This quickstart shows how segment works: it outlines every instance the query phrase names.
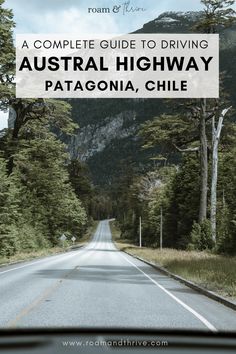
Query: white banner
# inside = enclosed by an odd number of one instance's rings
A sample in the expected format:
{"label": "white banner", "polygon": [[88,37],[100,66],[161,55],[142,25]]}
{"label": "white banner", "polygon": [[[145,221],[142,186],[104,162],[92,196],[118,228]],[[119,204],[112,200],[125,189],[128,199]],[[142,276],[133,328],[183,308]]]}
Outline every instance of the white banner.
{"label": "white banner", "polygon": [[52,35],[23,34],[16,37],[16,94],[18,98],[205,98],[219,98],[219,38],[217,34],[138,34],[115,36],[111,37],[106,35],[94,39],[90,36],[64,35]]}

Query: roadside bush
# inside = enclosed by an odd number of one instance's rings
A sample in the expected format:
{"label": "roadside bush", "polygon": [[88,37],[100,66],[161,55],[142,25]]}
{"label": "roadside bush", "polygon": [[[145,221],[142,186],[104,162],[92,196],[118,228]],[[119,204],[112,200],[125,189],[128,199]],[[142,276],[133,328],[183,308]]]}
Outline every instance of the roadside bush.
{"label": "roadside bush", "polygon": [[188,246],[188,250],[199,250],[201,251],[214,248],[213,247],[213,242],[211,236],[211,227],[210,222],[209,220],[205,220],[204,222],[200,224],[195,222],[192,229],[191,236],[191,241],[189,245]]}

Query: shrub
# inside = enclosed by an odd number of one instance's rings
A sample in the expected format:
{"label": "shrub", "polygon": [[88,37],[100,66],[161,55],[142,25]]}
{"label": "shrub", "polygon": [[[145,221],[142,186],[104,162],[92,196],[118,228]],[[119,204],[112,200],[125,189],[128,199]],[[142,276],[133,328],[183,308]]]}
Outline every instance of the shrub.
{"label": "shrub", "polygon": [[188,247],[189,250],[193,250],[193,249],[202,251],[203,250],[212,249],[213,247],[213,242],[211,236],[211,225],[209,220],[205,220],[204,222],[200,224],[195,222],[192,229],[191,236],[191,241]]}

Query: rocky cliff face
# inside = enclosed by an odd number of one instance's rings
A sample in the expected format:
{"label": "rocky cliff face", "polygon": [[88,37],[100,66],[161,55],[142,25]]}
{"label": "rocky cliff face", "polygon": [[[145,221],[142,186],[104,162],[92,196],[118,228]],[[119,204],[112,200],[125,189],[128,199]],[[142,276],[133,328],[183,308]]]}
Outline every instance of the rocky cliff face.
{"label": "rocky cliff face", "polygon": [[[120,162],[129,159],[137,169],[143,169],[150,161],[148,155],[142,151],[140,142],[136,133],[142,123],[164,112],[168,113],[170,109],[169,105],[164,100],[150,99],[146,100],[138,99],[75,99],[70,101],[72,105],[72,112],[74,121],[78,123],[80,127],[76,136],[72,137],[69,143],[69,151],[72,158],[79,158],[87,162],[90,168],[95,184],[103,185],[111,182],[114,176],[119,173],[118,168]],[[155,19],[147,23],[134,33],[191,33],[192,28],[201,15],[201,12],[165,12]],[[236,103],[236,96],[235,85],[231,78],[236,76],[236,67],[234,64],[236,61],[236,27],[221,31],[221,51],[220,55],[221,71],[226,70],[229,75],[225,82],[232,101]]]}
{"label": "rocky cliff face", "polygon": [[[104,117],[103,124],[89,124],[81,128],[78,132],[78,134],[72,137],[69,143],[69,149],[71,157],[75,159],[79,157],[81,161],[86,161],[97,153],[101,153],[114,139],[122,139],[127,138],[135,134],[136,128],[135,120],[136,120],[136,111],[124,111],[114,116],[108,117]],[[127,122],[131,122],[131,126],[127,126]]]}

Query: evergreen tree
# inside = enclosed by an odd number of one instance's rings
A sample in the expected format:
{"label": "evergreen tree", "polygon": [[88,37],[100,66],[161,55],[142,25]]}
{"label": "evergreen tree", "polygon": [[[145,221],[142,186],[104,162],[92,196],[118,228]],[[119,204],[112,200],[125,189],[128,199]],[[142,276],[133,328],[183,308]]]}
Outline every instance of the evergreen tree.
{"label": "evergreen tree", "polygon": [[48,238],[52,244],[56,244],[60,233],[66,233],[80,235],[86,222],[86,214],[79,200],[76,196],[69,181],[69,176],[66,167],[65,162],[68,157],[65,151],[65,146],[51,133],[44,127],[39,133],[39,126],[34,127],[31,123],[31,137],[35,128],[35,137],[29,140],[21,140],[21,149],[15,156],[15,172],[19,177],[25,188],[25,194],[24,198],[32,214],[36,216],[37,223],[41,220]]}
{"label": "evergreen tree", "polygon": [[[201,2],[204,6],[203,14],[195,29],[205,33],[214,33],[218,31],[220,27],[226,27],[231,25],[235,22],[236,18],[235,16],[236,12],[230,7],[236,2],[233,0],[201,0]],[[207,112],[212,111],[212,108],[208,101],[205,98],[200,100],[199,130],[200,142],[200,155],[201,177],[200,202],[199,215],[199,224],[203,223],[206,219],[207,215],[208,175],[208,143],[206,127],[208,119],[209,113]],[[214,116],[214,111],[216,111],[219,105],[218,100],[216,103],[216,107],[213,106],[213,118]],[[213,240],[215,243],[215,229],[212,233]],[[212,226],[214,223],[212,221]],[[213,225],[213,230],[215,227]]]}
{"label": "evergreen tree", "polygon": [[16,184],[16,180],[14,176],[8,177],[6,171],[6,162],[2,159],[0,159],[0,255],[5,256],[9,256],[13,254],[18,250],[19,246],[19,239],[17,231],[16,225],[20,217],[20,191]]}
{"label": "evergreen tree", "polygon": [[14,85],[13,83],[15,71],[15,51],[13,43],[13,30],[14,26],[13,15],[12,11],[3,7],[5,0],[0,0],[0,110],[4,110],[8,108],[9,103],[9,99],[14,95]]}
{"label": "evergreen tree", "polygon": [[88,168],[86,164],[74,159],[75,160],[71,160],[68,166],[69,178],[74,191],[77,196],[81,201],[87,212],[87,214],[91,216],[93,199],[95,192],[92,186],[91,178],[90,177]]}

